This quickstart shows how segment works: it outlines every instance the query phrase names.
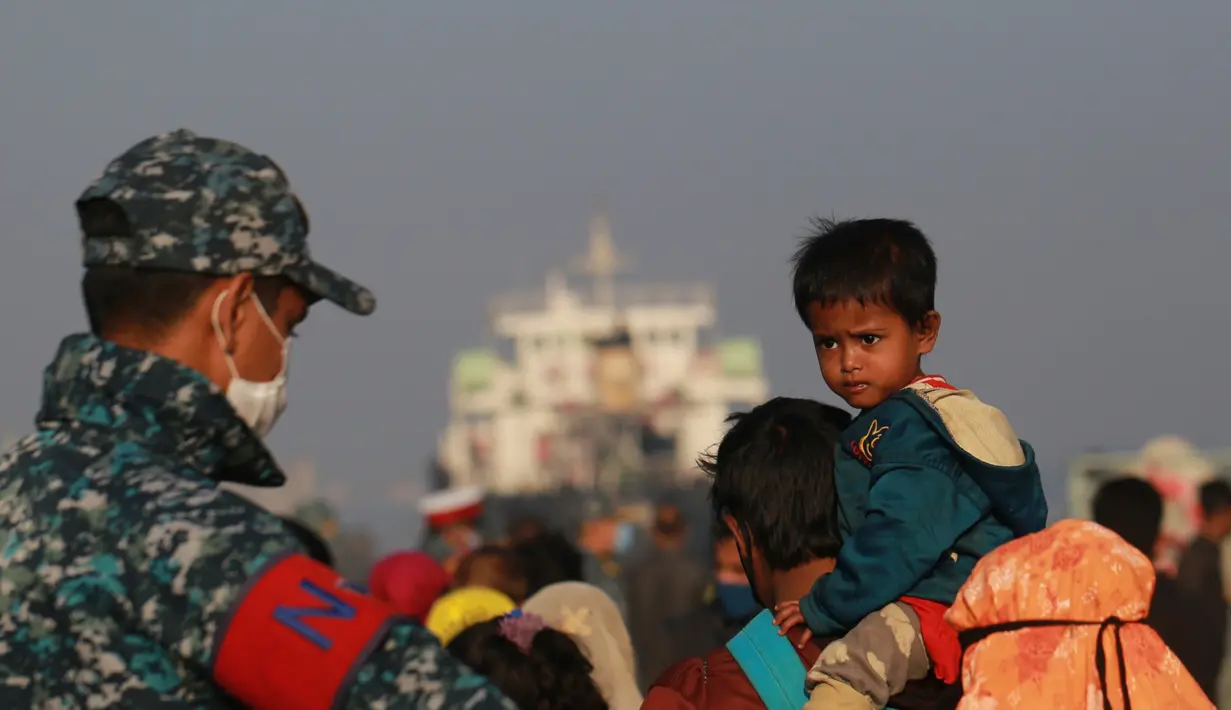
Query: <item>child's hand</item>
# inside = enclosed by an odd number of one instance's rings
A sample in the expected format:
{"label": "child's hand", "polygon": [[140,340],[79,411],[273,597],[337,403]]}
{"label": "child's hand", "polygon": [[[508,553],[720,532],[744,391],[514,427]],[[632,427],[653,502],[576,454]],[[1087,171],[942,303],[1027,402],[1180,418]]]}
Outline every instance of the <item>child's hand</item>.
{"label": "child's hand", "polygon": [[780,603],[775,606],[774,624],[780,627],[779,634],[784,636],[793,627],[803,624],[805,627],[798,647],[802,648],[812,639],[812,631],[806,627],[806,622],[800,610],[798,601]]}

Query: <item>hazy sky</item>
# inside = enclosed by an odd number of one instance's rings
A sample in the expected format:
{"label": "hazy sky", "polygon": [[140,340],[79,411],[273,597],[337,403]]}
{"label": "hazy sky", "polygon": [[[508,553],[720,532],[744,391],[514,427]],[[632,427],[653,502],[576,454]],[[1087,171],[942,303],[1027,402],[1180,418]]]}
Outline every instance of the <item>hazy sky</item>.
{"label": "hazy sky", "polygon": [[616,242],[638,259],[640,279],[712,280],[718,287],[722,334],[759,336],[775,392],[826,397],[806,334],[790,306],[787,259],[809,214],[911,217],[932,237],[940,256],[941,344],[928,366],[1001,407],[1039,453],[1057,509],[1068,459],[1087,448],[1135,448],[1156,433],[1178,433],[1209,447],[1227,443],[1231,186],[1231,1],[1213,0],[994,3],[784,0],[768,3],[727,0],[576,2],[321,2],[317,0],[190,3],[10,0],[0,12],[0,319],[7,333],[0,375],[0,430],[23,432],[36,412],[40,373],[62,334],[85,327],[78,294],[79,252],[73,200],[110,159],[147,135],[180,126],[241,142],[277,157],[307,201],[317,258],[375,289],[379,310],[366,320],[326,306],[315,310],[294,350],[289,411],[270,442],[282,460],[313,456],[323,476],[349,484],[348,517],[376,519],[388,545],[403,523],[378,499],[391,481],[419,477],[445,419],[451,354],[485,342],[485,301],[500,289],[541,284],[543,271],[584,249],[587,215],[598,196],[608,200]]}

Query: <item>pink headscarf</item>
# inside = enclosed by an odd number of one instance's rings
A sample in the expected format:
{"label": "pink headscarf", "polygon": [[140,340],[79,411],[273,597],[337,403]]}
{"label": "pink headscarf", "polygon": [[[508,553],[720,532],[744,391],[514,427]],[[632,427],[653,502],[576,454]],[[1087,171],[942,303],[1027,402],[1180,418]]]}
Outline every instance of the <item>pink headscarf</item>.
{"label": "pink headscarf", "polygon": [[369,588],[372,595],[392,606],[397,612],[422,622],[432,605],[448,588],[450,580],[442,566],[431,556],[419,551],[404,551],[387,555],[373,567],[369,579]]}

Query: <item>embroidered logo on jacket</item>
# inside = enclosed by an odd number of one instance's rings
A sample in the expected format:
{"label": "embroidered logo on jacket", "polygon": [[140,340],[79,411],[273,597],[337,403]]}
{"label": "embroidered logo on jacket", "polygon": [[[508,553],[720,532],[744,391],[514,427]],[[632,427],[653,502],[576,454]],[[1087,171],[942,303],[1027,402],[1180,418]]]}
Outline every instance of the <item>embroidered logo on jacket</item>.
{"label": "embroidered logo on jacket", "polygon": [[853,454],[866,466],[872,466],[872,454],[879,441],[888,429],[888,425],[881,426],[877,420],[873,420],[865,434],[857,440],[852,440],[851,447]]}

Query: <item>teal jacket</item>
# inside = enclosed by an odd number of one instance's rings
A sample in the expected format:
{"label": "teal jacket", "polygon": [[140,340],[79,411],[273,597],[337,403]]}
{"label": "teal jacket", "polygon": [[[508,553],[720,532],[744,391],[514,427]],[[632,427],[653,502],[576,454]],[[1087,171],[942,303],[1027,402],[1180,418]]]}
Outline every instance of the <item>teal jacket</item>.
{"label": "teal jacket", "polygon": [[[907,595],[950,605],[978,559],[1006,541],[1040,530],[1046,525],[1047,506],[1032,448],[1017,440],[1001,414],[966,392],[929,392],[908,388],[855,418],[845,431],[838,449],[835,476],[844,542],[832,573],[820,578],[799,605],[810,629],[819,636],[844,633],[869,614]],[[1011,451],[1018,463],[1005,466],[988,463],[987,442],[994,448]],[[951,408],[931,400],[955,396],[960,415],[977,421],[955,422]],[[950,429],[956,426],[968,448],[958,445]],[[967,449],[980,451],[979,458]]]}

